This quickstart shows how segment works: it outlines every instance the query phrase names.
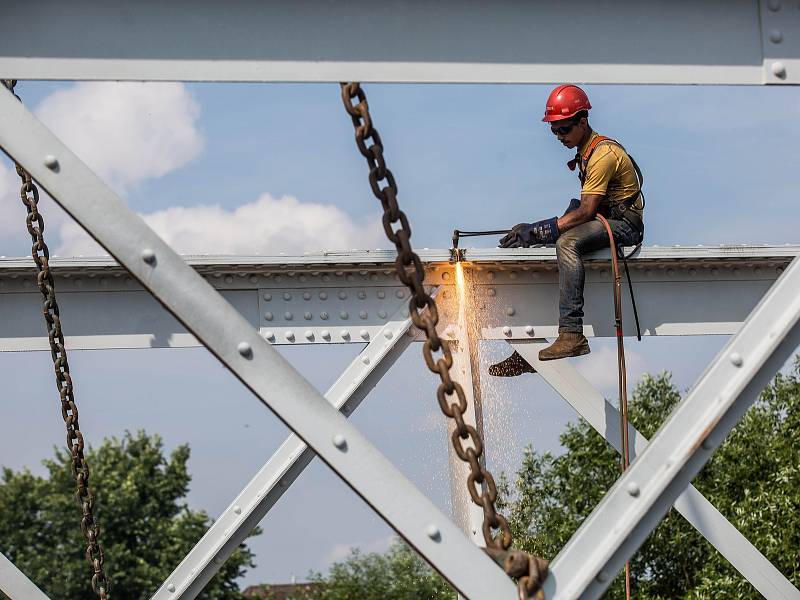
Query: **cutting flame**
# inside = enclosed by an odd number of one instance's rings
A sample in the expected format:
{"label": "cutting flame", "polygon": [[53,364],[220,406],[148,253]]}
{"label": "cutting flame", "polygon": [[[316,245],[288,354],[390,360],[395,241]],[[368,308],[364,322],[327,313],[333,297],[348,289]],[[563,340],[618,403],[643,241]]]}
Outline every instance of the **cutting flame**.
{"label": "cutting flame", "polygon": [[[466,287],[463,265],[461,261],[455,262],[455,283],[458,302],[458,326],[460,331],[466,334],[467,332],[467,324]],[[464,344],[467,340],[463,340]]]}

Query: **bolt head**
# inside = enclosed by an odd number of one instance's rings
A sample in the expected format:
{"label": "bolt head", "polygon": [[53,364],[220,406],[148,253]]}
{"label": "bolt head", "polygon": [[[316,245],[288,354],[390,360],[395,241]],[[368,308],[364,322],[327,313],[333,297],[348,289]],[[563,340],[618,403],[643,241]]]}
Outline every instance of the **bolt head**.
{"label": "bolt head", "polygon": [[243,341],[238,344],[237,349],[240,355],[246,358],[251,358],[253,353],[251,345],[247,342]]}
{"label": "bolt head", "polygon": [[59,171],[59,163],[54,155],[49,154],[44,157],[43,164],[49,169],[53,171]]}
{"label": "bolt head", "polygon": [[236,505],[233,510],[235,514],[239,515],[242,511],[241,507],[238,505]]}
{"label": "bolt head", "polygon": [[512,334],[512,330],[510,326],[504,326],[502,329],[502,333],[506,336],[510,336]]}
{"label": "bolt head", "polygon": [[154,265],[156,262],[156,257],[155,253],[152,249],[146,248],[141,251],[141,257],[144,262],[150,265]]}
{"label": "bolt head", "polygon": [[435,541],[439,541],[441,538],[441,533],[438,527],[433,524],[429,524],[426,529],[426,534],[431,540]]}
{"label": "bolt head", "polygon": [[781,31],[777,29],[774,29],[769,32],[769,40],[773,43],[777,44],[782,42],[783,38],[783,35]]}
{"label": "bolt head", "polygon": [[326,340],[330,340],[331,339],[331,335],[329,331],[328,330],[324,330],[322,331],[321,332],[321,337]]}
{"label": "bolt head", "polygon": [[534,333],[534,327],[530,325],[527,325],[525,328],[525,333],[532,336]]}
{"label": "bolt head", "polygon": [[738,353],[735,352],[730,355],[730,362],[736,367],[741,367],[743,364],[743,357]]}
{"label": "bolt head", "polygon": [[596,579],[599,583],[604,583],[608,581],[609,577],[608,576],[608,572],[602,570],[597,574]]}
{"label": "bolt head", "polygon": [[285,338],[289,341],[294,341],[295,339],[295,334],[292,332],[294,331],[287,331],[285,334]]}
{"label": "bolt head", "polygon": [[361,338],[365,340],[369,339],[370,336],[368,331],[366,330],[361,330],[359,334]]}
{"label": "bolt head", "polygon": [[629,495],[633,497],[638,497],[640,493],[640,489],[638,485],[634,482],[630,482],[627,486],[626,490]]}
{"label": "bolt head", "polygon": [[347,442],[345,437],[341,434],[335,434],[332,439],[333,445],[338,449],[344,451],[347,447]]}
{"label": "bolt head", "polygon": [[310,341],[313,341],[314,337],[314,335],[313,331],[309,330],[307,330],[304,335],[305,335],[305,338]]}
{"label": "bolt head", "polygon": [[276,339],[275,338],[274,332],[270,331],[266,331],[264,334],[265,339],[272,342]]}
{"label": "bolt head", "polygon": [[776,78],[783,79],[786,77],[786,68],[783,62],[779,61],[774,61],[771,65],[770,69],[772,73]]}
{"label": "bolt head", "polygon": [[710,450],[713,448],[713,444],[711,438],[709,437],[711,436],[707,437],[702,441],[701,445],[704,450]]}

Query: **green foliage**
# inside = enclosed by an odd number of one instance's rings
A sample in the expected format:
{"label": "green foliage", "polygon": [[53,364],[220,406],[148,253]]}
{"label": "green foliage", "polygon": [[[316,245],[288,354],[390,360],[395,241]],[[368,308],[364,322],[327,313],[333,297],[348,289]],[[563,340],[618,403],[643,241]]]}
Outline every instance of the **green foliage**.
{"label": "green foliage", "polygon": [[327,575],[312,573],[310,580],[319,585],[312,591],[307,593],[303,600],[425,600],[454,600],[456,596],[449,586],[411,549],[404,543],[396,541],[386,554],[370,553],[364,554],[355,549],[345,561],[333,565]]}
{"label": "green foliage", "polygon": [[[777,376],[692,483],[778,568],[796,585],[800,585],[800,439],[800,358],[790,373]],[[557,458],[549,453],[539,454],[528,448],[513,487],[506,479],[501,486],[503,499],[517,546],[552,560],[619,476],[619,458],[616,452],[584,422],[569,426],[560,439],[567,452]],[[760,598],[752,586],[699,534],[673,509],[652,533],[631,561],[635,597],[656,599],[689,598]],[[630,421],[650,439],[681,398],[668,374],[643,377],[630,401]],[[624,584],[621,575],[610,587],[605,598],[624,598]]]}
{"label": "green foliage", "polygon": [[[149,598],[210,526],[210,519],[205,512],[190,510],[183,501],[191,479],[186,468],[190,453],[188,446],[179,446],[166,460],[160,437],[127,433],[123,439],[106,439],[100,448],[87,450],[86,457],[92,471],[90,485],[95,497],[95,515],[101,526],[101,543],[104,548],[112,600],[140,600]],[[4,468],[0,482],[0,550],[54,600],[94,600],[90,584],[91,569],[84,557],[86,544],[79,528],[80,512],[74,496],[75,485],[71,474],[69,453],[58,449],[54,459],[43,461],[49,476],[39,478],[26,469],[18,473]],[[235,579],[253,566],[251,551],[243,544],[198,597],[207,600],[234,600],[242,597]]]}

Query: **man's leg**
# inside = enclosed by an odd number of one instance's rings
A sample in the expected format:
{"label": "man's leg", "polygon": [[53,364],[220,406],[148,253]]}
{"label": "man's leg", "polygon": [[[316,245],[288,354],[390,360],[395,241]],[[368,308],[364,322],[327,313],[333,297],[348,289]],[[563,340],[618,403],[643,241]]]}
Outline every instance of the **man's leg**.
{"label": "man's leg", "polygon": [[[585,271],[582,258],[587,253],[610,246],[606,230],[600,221],[594,220],[576,227],[561,235],[556,244],[559,272],[560,299],[559,304],[559,336],[551,346],[542,350],[539,355],[540,360],[552,360],[567,357],[584,355],[590,352],[589,344],[583,333]],[[618,220],[608,220],[618,242],[624,244],[631,243],[637,235],[626,222]]]}

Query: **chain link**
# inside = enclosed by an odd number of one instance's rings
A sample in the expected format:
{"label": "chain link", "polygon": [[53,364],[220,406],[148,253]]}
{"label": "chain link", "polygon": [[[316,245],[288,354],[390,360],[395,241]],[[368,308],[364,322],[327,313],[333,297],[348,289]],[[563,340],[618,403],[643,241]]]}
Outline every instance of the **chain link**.
{"label": "chain link", "polygon": [[[519,551],[511,550],[512,536],[507,520],[496,511],[497,489],[493,476],[481,463],[483,443],[478,430],[464,421],[467,403],[463,388],[449,376],[453,361],[448,341],[440,338],[436,330],[439,319],[436,302],[424,289],[425,270],[421,261],[410,245],[411,229],[405,213],[398,208],[397,197],[398,190],[396,180],[385,162],[383,144],[377,130],[373,126],[366,95],[358,82],[341,83],[342,100],[355,128],[356,145],[369,166],[369,183],[373,193],[383,207],[382,223],[387,237],[397,248],[396,269],[400,280],[411,292],[409,311],[413,324],[425,332],[426,340],[423,346],[423,356],[428,369],[441,377],[435,396],[444,415],[456,421],[451,440],[457,456],[471,467],[466,486],[475,505],[482,506],[484,517],[482,529],[487,551],[494,556],[513,556],[514,560],[503,560],[504,563],[524,564],[522,568],[516,567],[511,573],[509,565],[503,564],[507,573],[518,578],[519,597],[523,600],[539,594],[541,585],[547,573],[547,562]],[[468,439],[472,446],[463,446]]]}
{"label": "chain link", "polygon": [[[101,600],[108,600],[109,583],[104,571],[104,552],[99,542],[100,527],[93,514],[94,498],[89,487],[90,471],[84,456],[84,439],[79,427],[78,414],[61,325],[59,308],[56,298],[54,280],[49,267],[49,250],[43,236],[45,227],[43,218],[38,210],[39,192],[30,175],[20,165],[15,163],[17,173],[21,179],[20,197],[27,210],[27,228],[32,240],[32,256],[37,269],[37,285],[43,297],[43,313],[47,326],[49,342],[55,372],[56,384],[61,402],[61,411],[66,427],[66,438],[71,457],[71,470],[76,483],[75,497],[82,511],[80,526],[87,543],[85,556],[93,571],[91,583],[94,592]],[[19,99],[14,90],[16,80],[2,80],[3,85]]]}

